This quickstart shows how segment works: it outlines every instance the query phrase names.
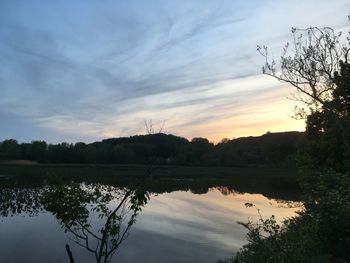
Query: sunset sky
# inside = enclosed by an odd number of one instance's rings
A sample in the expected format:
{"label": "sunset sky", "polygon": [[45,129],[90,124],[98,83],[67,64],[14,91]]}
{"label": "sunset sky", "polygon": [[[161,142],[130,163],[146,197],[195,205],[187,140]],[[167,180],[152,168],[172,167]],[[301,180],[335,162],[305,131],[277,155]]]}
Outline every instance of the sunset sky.
{"label": "sunset sky", "polygon": [[282,47],[290,38],[290,27],[328,26],[341,30],[349,26],[350,0],[344,0],[292,0],[261,0],[163,1],[118,1],[96,0],[66,1],[2,0],[0,7],[0,140],[12,138],[22,141],[41,139],[51,142],[93,141],[108,137],[128,136],[145,133],[144,121],[152,119],[156,129],[164,121],[164,131],[189,138],[204,137],[216,142],[225,137],[229,138],[263,134],[270,131],[304,130],[304,122],[291,118],[295,102],[286,98],[295,92],[293,88],[261,74],[262,58],[255,49],[258,44],[269,46],[274,57],[278,58]]}

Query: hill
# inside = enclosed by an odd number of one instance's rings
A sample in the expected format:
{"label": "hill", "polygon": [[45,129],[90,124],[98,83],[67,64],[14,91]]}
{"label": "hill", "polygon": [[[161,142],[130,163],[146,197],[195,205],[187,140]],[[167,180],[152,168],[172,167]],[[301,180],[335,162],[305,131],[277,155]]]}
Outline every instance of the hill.
{"label": "hill", "polygon": [[19,144],[16,140],[6,140],[0,143],[0,160],[25,160],[36,161],[42,163],[92,163],[115,164],[146,164],[150,163],[157,164],[189,165],[220,166],[253,167],[259,166],[288,167],[295,166],[295,158],[299,147],[304,141],[304,133],[300,132],[284,132],[280,133],[268,133],[261,136],[251,137],[244,137],[231,140],[224,140],[216,145],[210,142],[205,138],[194,138],[190,141],[185,138],[169,134],[162,133],[146,135],[139,135],[127,137],[111,138],[100,141],[87,144],[82,142],[71,144],[66,143],[54,144],[48,144],[44,141],[34,141],[30,143],[23,143]]}

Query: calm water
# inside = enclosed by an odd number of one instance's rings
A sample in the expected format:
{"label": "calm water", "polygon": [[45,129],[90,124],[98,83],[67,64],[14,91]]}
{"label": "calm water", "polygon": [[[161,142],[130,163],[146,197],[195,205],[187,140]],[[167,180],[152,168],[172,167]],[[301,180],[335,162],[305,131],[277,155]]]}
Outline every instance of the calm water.
{"label": "calm water", "polygon": [[[263,216],[267,217],[273,214],[280,220],[293,215],[298,208],[288,208],[272,198],[266,198],[262,194],[242,193],[235,192],[232,188],[223,186],[206,189],[199,195],[188,190],[178,191],[147,192],[147,188],[142,190],[141,202],[137,202],[132,197],[140,198],[140,192],[131,193],[129,198],[118,211],[114,224],[120,227],[110,231],[110,237],[120,237],[125,230],[126,234],[111,258],[112,262],[215,262],[219,259],[232,256],[246,241],[245,237],[246,231],[237,221],[257,220],[257,211],[253,208],[246,208],[244,204],[248,202],[253,203],[262,211]],[[67,243],[76,262],[96,262],[96,253],[88,251],[87,247],[95,249],[102,242],[87,232],[89,230],[97,236],[102,236],[100,231],[105,225],[107,217],[100,218],[101,211],[92,209],[99,203],[101,208],[106,208],[105,212],[107,216],[116,209],[128,192],[126,187],[122,193],[118,187],[105,189],[103,185],[101,192],[94,192],[98,186],[79,184],[77,188],[66,186],[52,189],[15,187],[3,189],[0,222],[0,262],[69,262],[69,258],[65,247]],[[128,221],[135,214],[136,222],[127,229]],[[85,231],[77,223],[86,222]],[[77,238],[76,234],[83,235],[87,239]],[[115,192],[115,196],[108,196],[108,192]],[[81,200],[72,204],[68,200]],[[109,240],[110,244],[109,249],[113,246],[113,241]],[[143,199],[148,193],[150,198]],[[136,207],[131,207],[136,202]]]}

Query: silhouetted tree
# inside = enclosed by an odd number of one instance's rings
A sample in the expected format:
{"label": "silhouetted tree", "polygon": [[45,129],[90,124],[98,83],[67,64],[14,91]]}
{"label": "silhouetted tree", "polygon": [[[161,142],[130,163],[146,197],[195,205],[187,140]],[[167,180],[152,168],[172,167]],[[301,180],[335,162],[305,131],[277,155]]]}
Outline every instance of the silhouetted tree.
{"label": "silhouetted tree", "polygon": [[349,63],[350,53],[350,36],[341,44],[341,33],[336,34],[333,29],[312,27],[305,30],[292,30],[294,42],[292,55],[288,55],[288,45],[284,49],[279,66],[273,61],[269,62],[267,56],[267,47],[257,49],[266,57],[266,62],[263,68],[263,73],[270,75],[279,80],[290,84],[296,88],[298,92],[297,99],[305,103],[306,108],[297,110],[297,116],[306,117],[306,131],[307,139],[306,144],[299,158],[300,170],[302,176],[301,185],[304,191],[304,196],[303,200],[304,208],[298,215],[285,221],[280,226],[273,217],[266,219],[260,218],[258,223],[249,222],[243,224],[248,230],[248,244],[244,246],[230,262],[347,262],[350,257],[350,229],[349,225],[350,215],[349,137],[350,123],[349,107],[350,103],[350,67]]}
{"label": "silhouetted tree", "polygon": [[34,160],[40,162],[46,162],[47,160],[47,145],[45,141],[33,141],[31,144],[32,150],[31,148],[32,160]]}
{"label": "silhouetted tree", "polygon": [[0,148],[4,159],[20,159],[21,155],[21,150],[17,140],[11,139],[7,140],[5,140],[1,143]]}
{"label": "silhouetted tree", "polygon": [[167,164],[190,165],[221,166],[293,166],[295,162],[295,157],[298,146],[304,137],[304,133],[292,132],[287,132],[283,133],[272,133],[257,137],[240,138],[232,140],[225,140],[216,145],[212,144],[205,138],[194,138],[189,142],[187,139],[168,134],[154,134],[108,139],[98,142],[87,144],[80,142],[73,144],[64,143],[58,144],[48,144],[43,141],[34,141],[31,143],[23,143],[19,144],[15,141],[5,141],[0,144],[0,160],[23,159],[37,161],[41,163],[88,163],[92,164],[96,163],[107,164]]}
{"label": "silhouetted tree", "polygon": [[290,84],[296,88],[297,92],[295,98],[304,103],[305,107],[297,109],[296,115],[299,117],[307,118],[307,125],[306,132],[309,139],[308,151],[314,151],[308,154],[314,164],[313,168],[320,167],[327,168],[331,168],[337,171],[344,171],[344,157],[349,154],[349,113],[348,109],[349,101],[349,81],[350,37],[343,41],[341,40],[342,33],[336,33],[332,28],[325,28],[311,27],[304,30],[292,28],[293,40],[292,53],[290,53],[289,43],[285,47],[279,62],[269,61],[267,47],[258,47],[259,52],[267,59],[263,68],[263,73],[271,76],[283,82]]}

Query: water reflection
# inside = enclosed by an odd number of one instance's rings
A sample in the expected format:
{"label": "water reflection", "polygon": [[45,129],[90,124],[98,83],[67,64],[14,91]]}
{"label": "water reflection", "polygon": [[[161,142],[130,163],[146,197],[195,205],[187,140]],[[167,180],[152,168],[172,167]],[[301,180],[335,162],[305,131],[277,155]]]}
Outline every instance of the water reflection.
{"label": "water reflection", "polygon": [[[158,180],[146,180],[129,182],[112,180],[108,183],[99,183],[95,180],[88,182],[77,181],[77,182],[51,180],[31,182],[20,180],[1,182],[0,191],[0,262],[70,262],[106,262],[110,261],[127,262],[214,262],[218,259],[229,256],[245,243],[245,230],[235,222],[256,218],[256,212],[245,208],[244,203],[252,202],[261,208],[266,216],[274,214],[281,219],[294,213],[295,209],[279,208],[279,202],[265,197],[260,194],[252,194],[242,193],[242,189],[249,189],[249,184],[236,185],[238,192],[231,183],[225,185],[220,181],[178,179]],[[131,228],[133,234],[128,238]]]}
{"label": "water reflection", "polygon": [[[56,216],[64,230],[74,237],[70,239],[76,244],[85,248],[94,255],[97,263],[104,262],[110,262],[113,256],[121,244],[126,239],[132,225],[135,223],[138,213],[150,198],[142,182],[135,187],[127,188],[117,188],[100,184],[90,185],[74,184],[55,187],[50,187],[44,191],[42,198],[42,203],[46,210]],[[71,262],[74,262],[74,258],[68,244],[66,244],[66,250]],[[93,215],[101,221],[98,227],[91,225]]]}
{"label": "water reflection", "polygon": [[[149,199],[146,179],[135,185],[128,187],[116,187],[99,184],[90,184],[76,183],[53,185],[46,185],[41,188],[25,188],[17,187],[0,189],[0,213],[2,217],[14,216],[20,214],[25,214],[33,216],[44,210],[50,212],[56,217],[65,233],[71,236],[68,238],[77,245],[84,248],[94,255],[96,262],[110,262],[113,256],[116,252],[121,244],[127,237],[130,230],[143,206],[145,206]],[[75,262],[74,256],[68,243],[65,247],[70,262]]]}
{"label": "water reflection", "polygon": [[43,209],[40,198],[41,197],[42,189],[38,187],[36,188],[25,188],[14,185],[13,187],[9,187],[1,188],[0,186],[0,215],[3,217],[14,216],[23,213],[27,214],[31,216],[37,215]]}

